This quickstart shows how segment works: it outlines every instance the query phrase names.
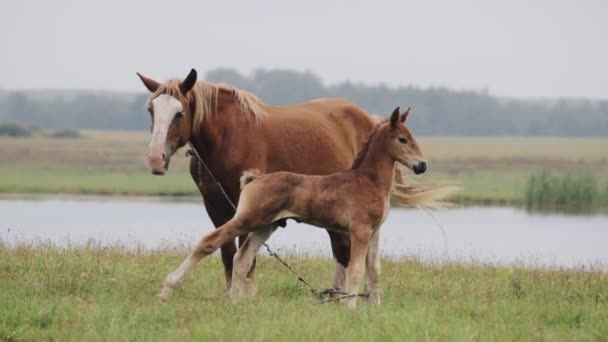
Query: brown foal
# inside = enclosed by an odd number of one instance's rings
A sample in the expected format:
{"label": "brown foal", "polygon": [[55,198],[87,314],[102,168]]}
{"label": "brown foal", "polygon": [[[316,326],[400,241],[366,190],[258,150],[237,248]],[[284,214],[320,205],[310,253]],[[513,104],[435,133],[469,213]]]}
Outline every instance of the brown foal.
{"label": "brown foal", "polygon": [[[224,244],[237,236],[250,234],[235,256],[230,296],[235,301],[243,295],[247,280],[247,274],[261,245],[267,240],[276,228],[276,222],[289,218],[350,235],[350,261],[347,272],[346,289],[347,294],[356,294],[365,268],[367,276],[366,290],[372,303],[380,304],[380,292],[378,284],[380,272],[379,244],[379,229],[390,209],[390,195],[392,189],[396,162],[406,166],[418,174],[425,173],[427,165],[413,136],[404,123],[410,111],[400,114],[398,107],[392,114],[390,120],[382,122],[370,134],[350,170],[325,176],[314,176],[288,172],[276,172],[259,176],[256,171],[245,172],[241,180],[242,189],[235,216],[221,227],[205,236],[177,269],[167,277],[159,294],[160,301],[166,301],[171,293],[182,281],[185,275],[200,259],[211,254]],[[356,307],[356,296],[344,300],[349,307]]]}

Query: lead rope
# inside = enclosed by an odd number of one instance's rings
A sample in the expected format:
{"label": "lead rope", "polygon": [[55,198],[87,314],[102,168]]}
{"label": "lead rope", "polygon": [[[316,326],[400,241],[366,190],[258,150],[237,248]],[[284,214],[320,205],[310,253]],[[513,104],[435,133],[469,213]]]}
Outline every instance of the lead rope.
{"label": "lead rope", "polygon": [[[298,280],[307,286],[312,294],[320,300],[319,304],[322,304],[354,297],[368,297],[369,295],[365,293],[355,294],[350,294],[335,290],[337,289],[330,288],[320,291],[315,288],[300,275],[285,261],[277,254],[271,250],[270,246],[265,241],[263,244],[269,254],[277,260],[293,274],[297,277]],[[213,174],[190,141],[187,142],[191,149],[186,152],[186,157],[190,156],[194,156],[198,159],[199,164],[203,166],[205,170],[217,187],[222,193],[224,197],[236,213],[236,206],[227,194],[219,181],[215,178]],[[198,167],[199,187],[202,186],[202,175],[200,166]],[[325,299],[323,298],[328,295],[341,295],[338,297]]]}

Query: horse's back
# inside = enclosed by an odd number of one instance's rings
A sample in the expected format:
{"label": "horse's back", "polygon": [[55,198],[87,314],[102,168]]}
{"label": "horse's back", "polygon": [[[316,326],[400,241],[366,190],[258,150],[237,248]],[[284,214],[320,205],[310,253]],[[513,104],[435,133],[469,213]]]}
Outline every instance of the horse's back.
{"label": "horse's back", "polygon": [[[347,161],[347,168],[353,160],[369,133],[377,123],[376,119],[360,107],[348,100],[334,98],[330,99],[320,99],[298,104],[286,106],[267,106],[268,117],[266,123],[267,127],[275,127],[285,132],[290,131],[290,135],[282,142],[286,144],[293,143],[310,136],[322,143],[326,149],[333,149],[339,159]],[[332,171],[342,171],[345,167],[340,167]]]}
{"label": "horse's back", "polygon": [[367,112],[357,105],[352,102],[345,99],[337,98],[324,98],[296,104],[283,106],[279,106],[267,105],[265,109],[270,116],[274,116],[278,119],[288,119],[299,116],[301,118],[306,115],[316,117],[341,121],[348,120],[355,121],[360,124],[365,125],[369,125],[373,123],[373,119]]}

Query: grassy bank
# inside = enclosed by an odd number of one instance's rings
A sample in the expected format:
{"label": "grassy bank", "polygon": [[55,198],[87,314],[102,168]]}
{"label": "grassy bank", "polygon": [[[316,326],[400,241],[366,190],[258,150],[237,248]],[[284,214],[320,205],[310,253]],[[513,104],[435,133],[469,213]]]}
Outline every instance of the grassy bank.
{"label": "grassy bank", "polygon": [[[258,298],[236,305],[231,305],[224,295],[224,283],[219,257],[212,257],[202,262],[167,305],[158,304],[154,296],[161,281],[183,258],[184,250],[128,251],[120,247],[104,248],[94,246],[64,249],[44,245],[11,247],[0,244],[0,338],[7,340],[205,340],[212,339],[235,340],[301,340],[322,339],[355,340],[438,340],[600,340],[608,336],[608,274],[599,272],[530,270],[478,265],[425,265],[413,260],[383,261],[383,305],[377,308],[362,304],[353,313],[338,305],[317,305],[297,281],[273,260],[264,257],[258,262]],[[333,265],[329,260],[293,256],[288,259],[315,284],[328,285]]]}
{"label": "grassy bank", "polygon": [[[17,138],[0,138],[0,192],[144,195],[199,196],[188,174],[188,160],[183,156],[185,151],[179,151],[173,159],[169,173],[163,177],[150,176],[145,167],[144,156],[149,137],[149,133],[117,132],[83,132],[80,139],[55,139],[47,137]],[[421,181],[447,180],[461,182],[465,188],[456,195],[456,201],[462,203],[523,204],[529,178],[545,170],[552,170],[557,176],[575,173],[584,173],[595,177],[600,187],[608,185],[608,139],[502,138],[433,138],[421,137],[420,143],[430,163],[430,173],[414,179]]]}

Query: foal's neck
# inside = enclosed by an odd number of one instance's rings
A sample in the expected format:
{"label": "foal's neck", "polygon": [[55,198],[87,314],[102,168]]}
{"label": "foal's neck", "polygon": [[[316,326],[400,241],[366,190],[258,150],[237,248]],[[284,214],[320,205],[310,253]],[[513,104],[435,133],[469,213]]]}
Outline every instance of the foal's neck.
{"label": "foal's neck", "polygon": [[369,147],[359,167],[355,169],[356,173],[362,176],[367,177],[383,191],[390,191],[394,174],[394,167],[395,161],[391,155],[386,150],[384,142],[385,138],[377,135],[373,137]]}

